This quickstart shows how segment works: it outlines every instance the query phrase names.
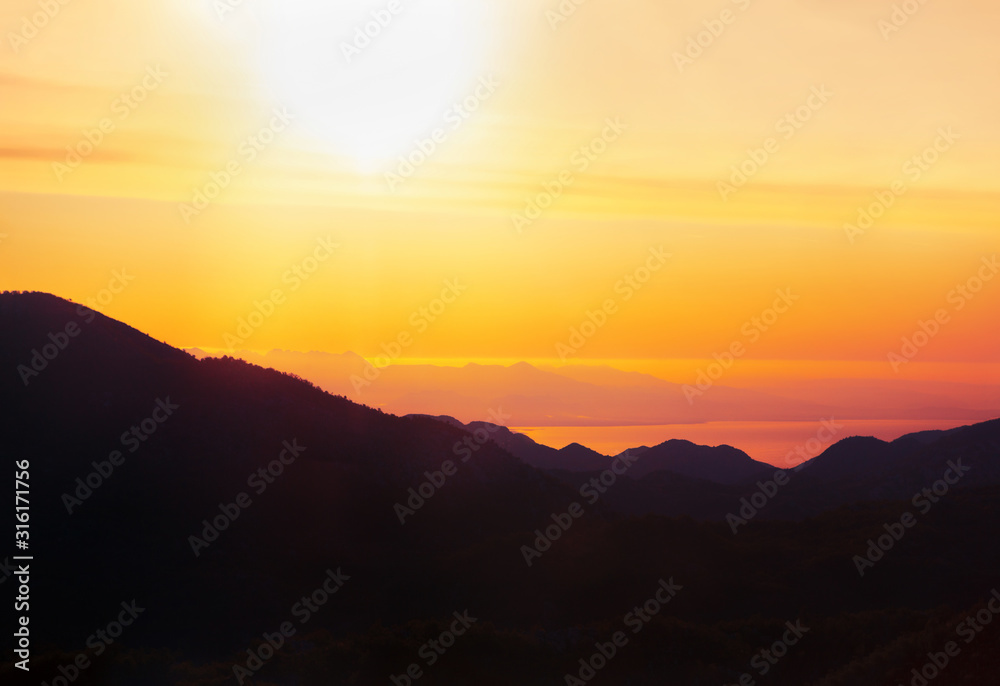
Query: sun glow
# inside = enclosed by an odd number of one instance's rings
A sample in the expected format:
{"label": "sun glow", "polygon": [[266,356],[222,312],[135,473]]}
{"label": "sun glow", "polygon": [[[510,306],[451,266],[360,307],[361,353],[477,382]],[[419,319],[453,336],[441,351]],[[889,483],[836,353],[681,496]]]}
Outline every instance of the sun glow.
{"label": "sun glow", "polygon": [[262,53],[261,62],[268,84],[279,103],[290,110],[300,126],[329,144],[331,153],[349,157],[364,171],[373,171],[412,147],[415,140],[439,124],[452,101],[462,98],[482,74],[487,37],[484,4],[475,0],[364,0],[347,3],[332,3],[321,0],[272,0],[261,4]]}

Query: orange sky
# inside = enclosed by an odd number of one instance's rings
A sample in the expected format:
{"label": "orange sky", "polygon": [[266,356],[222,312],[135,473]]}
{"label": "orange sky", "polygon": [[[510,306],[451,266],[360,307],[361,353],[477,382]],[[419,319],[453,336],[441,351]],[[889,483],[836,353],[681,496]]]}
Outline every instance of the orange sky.
{"label": "orange sky", "polygon": [[[941,309],[948,319],[900,371],[903,378],[946,378],[982,383],[1000,381],[1000,278],[967,297],[959,292],[999,251],[1000,92],[996,88],[1000,7],[988,2],[928,3],[886,38],[878,22],[891,19],[893,2],[605,2],[590,0],[552,28],[555,0],[404,0],[393,15],[387,0],[316,13],[326,2],[246,0],[219,18],[213,0],[71,1],[47,18],[37,1],[7,0],[0,9],[0,289],[48,291],[80,301],[97,296],[121,268],[135,279],[99,309],[174,345],[225,349],[239,322],[279,288],[282,302],[239,345],[249,349],[353,351],[369,356],[408,334],[407,360],[558,360],[560,344],[610,300],[614,311],[570,360],[605,361],[687,383],[705,361],[741,342],[746,348],[727,381],[757,376],[897,376],[887,357]],[[781,288],[799,299],[765,331],[748,336]],[[844,231],[879,192],[893,203],[864,233]],[[386,24],[367,45],[344,51],[375,11]],[[640,289],[628,286],[658,248],[671,255]],[[463,291],[432,320],[422,313],[456,278]],[[229,176],[216,200],[194,214],[198,192]],[[703,53],[677,63],[692,37],[713,28],[721,35],[702,33]],[[432,152],[409,173],[397,161],[421,146]],[[322,238],[338,245],[329,257],[310,263]],[[531,198],[551,206],[526,224]],[[741,186],[730,167],[744,164],[752,172]],[[294,269],[316,267],[304,281]]]}

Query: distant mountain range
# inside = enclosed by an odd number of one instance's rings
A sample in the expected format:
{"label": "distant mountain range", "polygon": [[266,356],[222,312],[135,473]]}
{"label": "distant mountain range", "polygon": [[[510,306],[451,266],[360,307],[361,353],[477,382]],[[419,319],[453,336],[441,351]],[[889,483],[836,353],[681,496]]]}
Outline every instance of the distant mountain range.
{"label": "distant mountain range", "polygon": [[[502,408],[510,417],[507,426],[591,426],[685,424],[712,421],[816,421],[821,417],[876,419],[986,420],[1000,415],[1000,386],[927,381],[839,379],[765,385],[753,388],[727,387],[725,376],[691,404],[684,394],[684,386],[645,374],[581,365],[541,368],[522,362],[510,366],[470,364],[460,367],[396,364],[376,369],[360,355],[273,350],[264,354],[242,351],[219,352],[305,378],[327,391],[398,415],[421,414],[453,416],[464,422],[486,419],[489,409]],[[188,350],[200,358],[208,355],[200,349]]]}
{"label": "distant mountain range", "polygon": [[[0,293],[0,424],[0,457],[8,463],[30,460],[32,580],[33,676],[50,683],[126,600],[136,599],[145,612],[86,675],[85,683],[224,683],[268,633],[296,617],[291,610],[337,569],[351,578],[261,669],[259,683],[383,684],[416,660],[421,646],[440,637],[455,612],[469,611],[478,623],[436,666],[427,684],[555,684],[622,626],[622,617],[669,578],[684,587],[673,602],[638,634],[600,677],[610,684],[733,684],[756,652],[779,637],[786,621],[799,619],[814,632],[767,677],[772,686],[900,683],[967,613],[988,599],[1000,566],[1000,421],[907,436],[891,443],[856,437],[840,441],[775,487],[776,470],[727,445],[713,448],[677,441],[628,451],[635,464],[607,479],[615,459],[576,445],[556,451],[496,425],[422,416],[398,417],[328,393],[297,377],[232,359],[197,359],[128,326],[51,295]],[[995,673],[993,639],[984,639],[936,683],[988,683]],[[862,579],[853,560],[905,512],[919,512],[918,523]],[[935,487],[958,462],[967,469],[924,514],[914,504],[914,495]],[[612,484],[592,500],[580,489],[601,478]],[[546,551],[528,567],[523,550],[530,545]],[[562,531],[546,548],[539,538],[554,526]],[[0,680],[7,684],[15,670],[0,663]],[[744,520],[734,535],[732,514]],[[0,645],[12,656],[9,636]]]}
{"label": "distant mountain range", "polygon": [[[905,435],[889,443],[872,437],[852,437],[840,440],[816,457],[786,470],[791,480],[778,504],[761,515],[766,518],[801,518],[856,501],[903,498],[920,490],[921,484],[939,479],[935,474],[947,456],[977,464],[974,472],[963,478],[962,487],[1000,485],[1000,419],[945,431],[928,431]],[[748,454],[729,446],[700,446],[687,441],[670,440],[653,447],[636,447],[625,452],[637,459],[622,480],[622,485],[608,496],[607,502],[622,513],[684,515],[710,519],[724,517],[743,491],[752,490],[755,480],[771,480],[779,468],[752,459]],[[554,474],[568,485],[577,486],[610,466],[618,456],[605,456],[576,443],[559,450],[536,443],[527,436],[488,422],[463,423],[444,415],[435,419],[470,432],[486,431],[494,442],[526,463]]]}
{"label": "distant mountain range", "polygon": [[[655,472],[664,471],[723,484],[733,484],[774,472],[774,467],[754,460],[744,452],[728,446],[711,447],[698,445],[684,440],[669,440],[651,448],[645,446],[633,448],[625,452],[638,459],[637,464],[629,469],[629,477],[638,478]],[[495,424],[480,421],[464,424],[452,417],[442,416],[436,419],[472,432],[481,429],[487,431],[493,441],[529,465],[546,470],[565,470],[575,472],[601,470],[608,468],[616,456],[607,456],[575,443],[558,450],[537,443],[529,437]]]}

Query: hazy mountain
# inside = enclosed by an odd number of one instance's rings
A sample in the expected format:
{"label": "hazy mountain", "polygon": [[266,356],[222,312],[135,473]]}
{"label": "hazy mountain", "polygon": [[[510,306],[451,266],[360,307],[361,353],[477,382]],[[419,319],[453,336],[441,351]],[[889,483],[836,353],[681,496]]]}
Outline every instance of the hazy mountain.
{"label": "hazy mountain", "polygon": [[507,366],[470,364],[460,367],[425,365],[392,365],[376,368],[354,353],[293,352],[273,350],[263,355],[238,350],[231,353],[247,361],[304,377],[325,390],[398,415],[419,414],[454,416],[465,422],[483,420],[491,409],[502,408],[509,416],[509,426],[547,426],[601,424],[658,424],[699,422],[715,420],[762,420],[775,418],[811,420],[835,413],[833,408],[825,404],[791,400],[754,391],[717,385],[691,404],[685,396],[683,386],[645,375],[625,373],[610,369],[547,371],[522,362]]}
{"label": "hazy mountain", "polygon": [[607,366],[571,365],[538,368],[523,362],[507,366],[473,364],[457,367],[427,365],[385,365],[389,359],[377,360],[378,368],[354,353],[295,352],[274,349],[263,355],[239,350],[229,353],[251,362],[304,377],[325,390],[400,415],[417,413],[454,416],[465,422],[487,419],[489,410],[501,407],[510,415],[508,426],[643,425],[699,423],[709,421],[815,421],[821,417],[868,419],[987,419],[1000,414],[1000,387],[925,381],[845,379],[776,383],[760,382],[752,388],[728,387],[725,376],[690,403],[681,384],[671,383],[647,374],[620,371]]}

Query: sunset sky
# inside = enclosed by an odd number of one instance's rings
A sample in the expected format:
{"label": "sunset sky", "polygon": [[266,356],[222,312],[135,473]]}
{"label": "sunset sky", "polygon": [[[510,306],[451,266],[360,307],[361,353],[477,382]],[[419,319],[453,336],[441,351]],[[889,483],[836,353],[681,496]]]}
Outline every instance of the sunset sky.
{"label": "sunset sky", "polygon": [[[1000,89],[1000,6],[989,1],[928,2],[903,23],[889,0],[669,2],[589,0],[562,18],[558,0],[381,0],[332,11],[306,0],[72,0],[67,3],[6,0],[0,17],[0,289],[46,291],[81,302],[97,297],[121,269],[133,280],[98,310],[178,347],[225,348],[243,319],[278,288],[283,300],[239,347],[378,355],[403,333],[412,337],[401,361],[561,362],[557,346],[611,300],[606,320],[568,359],[606,363],[685,384],[714,355],[742,342],[747,350],[726,382],[758,377],[944,379],[977,383],[1000,382],[1000,282],[989,262],[1000,252]],[[943,324],[897,373],[888,358],[940,311]],[[774,304],[779,290],[798,298],[766,331],[751,322]],[[845,231],[878,197],[892,202],[863,232]],[[378,18],[386,24],[366,46],[355,31]],[[199,210],[199,195],[228,176],[216,199]],[[449,282],[460,294],[429,320]],[[536,220],[530,201],[547,205]]]}

